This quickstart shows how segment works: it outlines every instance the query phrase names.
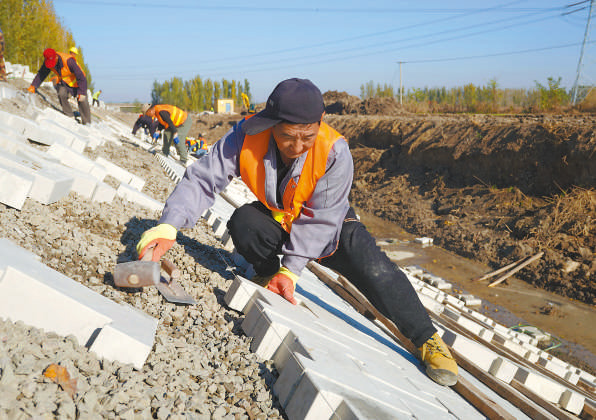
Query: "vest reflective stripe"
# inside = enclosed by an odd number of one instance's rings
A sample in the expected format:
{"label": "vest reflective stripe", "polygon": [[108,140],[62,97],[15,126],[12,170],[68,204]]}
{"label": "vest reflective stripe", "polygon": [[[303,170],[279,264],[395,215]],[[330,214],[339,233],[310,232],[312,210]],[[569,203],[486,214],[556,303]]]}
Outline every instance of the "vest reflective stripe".
{"label": "vest reflective stripe", "polygon": [[267,202],[265,188],[265,168],[263,159],[268,150],[271,133],[271,128],[255,135],[246,135],[244,141],[239,160],[240,172],[242,179],[259,200],[263,204],[272,211],[274,217],[289,234],[292,223],[300,214],[303,204],[310,199],[315,189],[318,180],[325,174],[328,155],[335,142],[343,136],[325,123],[322,122],[313,147],[308,152],[297,184],[292,178],[288,183],[282,197],[283,208],[279,209],[271,206]]}
{"label": "vest reflective stripe", "polygon": [[[57,75],[59,80],[63,80],[68,86],[73,87],[78,87],[78,85],[75,74],[71,72],[68,66],[67,61],[69,58],[73,58],[76,62],[75,58],[68,54],[58,52],[56,53],[61,59],[62,63],[62,67],[60,73],[56,70],[55,66],[50,69]],[[82,74],[86,76],[84,72],[81,67]]]}
{"label": "vest reflective stripe", "polygon": [[163,120],[159,114],[162,111],[166,111],[170,113],[170,117],[175,126],[178,127],[184,123],[187,117],[187,113],[184,111],[172,105],[154,105],[155,112],[155,116],[158,120],[166,129],[169,128],[167,123]]}

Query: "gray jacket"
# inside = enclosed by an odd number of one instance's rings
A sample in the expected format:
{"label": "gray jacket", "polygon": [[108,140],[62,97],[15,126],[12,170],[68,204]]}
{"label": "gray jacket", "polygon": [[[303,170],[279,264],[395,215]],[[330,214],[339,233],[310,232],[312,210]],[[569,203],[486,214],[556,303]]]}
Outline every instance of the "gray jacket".
{"label": "gray jacket", "polygon": [[[353,162],[347,141],[341,137],[334,145],[329,154],[326,172],[318,181],[311,199],[303,205],[302,213],[293,222],[289,239],[282,247],[282,264],[298,276],[308,261],[329,255],[335,251],[341,230],[343,220],[349,208],[348,196],[351,188],[353,175]],[[239,158],[245,136],[241,121],[213,145],[209,153],[188,167],[183,178],[167,200],[159,222],[171,224],[178,229],[193,227],[202,213],[214,204],[214,195],[222,191],[234,177],[240,177]],[[297,183],[306,157],[306,153],[294,161],[290,169],[280,185],[277,185],[277,172],[276,143],[272,136],[269,149],[264,158],[266,177],[266,197],[270,205],[281,208],[281,203],[276,203],[275,187],[279,188],[282,194],[291,177]]]}

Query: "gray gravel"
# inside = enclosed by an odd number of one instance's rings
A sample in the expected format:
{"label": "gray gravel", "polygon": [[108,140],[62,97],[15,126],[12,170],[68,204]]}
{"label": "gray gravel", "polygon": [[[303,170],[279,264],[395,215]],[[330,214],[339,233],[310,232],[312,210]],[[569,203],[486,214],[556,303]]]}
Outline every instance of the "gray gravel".
{"label": "gray gravel", "polygon": [[[229,255],[202,220],[194,229],[180,231],[177,242],[167,255],[182,270],[181,284],[199,302],[195,307],[179,306],[166,302],[153,287],[135,291],[114,288],[111,272],[116,264],[136,258],[135,245],[144,230],[155,225],[159,214],[117,197],[112,203],[94,203],[72,193],[67,197],[47,207],[28,198],[21,212],[0,204],[0,236],[40,256],[46,265],[116,302],[129,304],[159,319],[154,346],[142,370],[136,370],[130,365],[104,360],[77,343],[73,337],[65,337],[0,318],[0,418],[17,419],[41,418],[174,419],[267,419],[284,418],[283,411],[271,391],[277,375],[270,361],[261,360],[249,350],[250,340],[241,332],[242,315],[225,307],[223,297],[234,277],[227,266]],[[163,202],[175,186],[153,156],[126,141],[122,146],[107,144],[94,151],[86,150],[87,157],[101,156],[147,180],[143,192]],[[61,365],[78,381],[73,399],[57,385],[43,376],[43,370],[53,363]],[[0,102],[0,110],[22,113],[23,106],[14,100]],[[109,113],[128,122],[136,116]]]}

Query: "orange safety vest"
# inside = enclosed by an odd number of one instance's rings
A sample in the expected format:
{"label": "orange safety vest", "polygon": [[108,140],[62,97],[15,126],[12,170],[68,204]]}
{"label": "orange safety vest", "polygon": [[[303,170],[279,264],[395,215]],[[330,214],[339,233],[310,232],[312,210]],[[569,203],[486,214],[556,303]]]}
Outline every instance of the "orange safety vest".
{"label": "orange safety vest", "polygon": [[[62,67],[60,73],[57,70],[55,66],[50,68],[58,77],[58,81],[63,80],[68,86],[73,87],[78,87],[78,85],[75,74],[71,72],[67,64],[67,60],[70,58],[73,58],[77,64],[76,59],[71,55],[58,52],[56,54],[61,58],[62,62]],[[85,76],[86,76],[82,68],[81,70]]]}
{"label": "orange safety vest", "polygon": [[155,111],[155,116],[161,124],[167,129],[168,125],[162,118],[159,114],[162,111],[166,111],[170,113],[170,117],[175,126],[178,127],[186,121],[187,117],[187,113],[184,111],[172,105],[156,105],[153,107]]}
{"label": "orange safety vest", "polygon": [[[293,220],[299,217],[303,204],[310,199],[315,189],[318,180],[325,174],[328,155],[335,142],[343,136],[326,124],[322,122],[313,147],[309,150],[297,184],[292,178],[287,184],[282,199],[283,209],[278,209],[269,205],[266,200],[265,185],[265,168],[263,159],[268,150],[271,133],[271,128],[255,135],[246,135],[244,141],[239,160],[240,172],[242,179],[259,200],[263,204],[272,211],[275,219],[279,221],[284,230],[290,232]],[[281,218],[275,217],[276,213],[281,214]]]}

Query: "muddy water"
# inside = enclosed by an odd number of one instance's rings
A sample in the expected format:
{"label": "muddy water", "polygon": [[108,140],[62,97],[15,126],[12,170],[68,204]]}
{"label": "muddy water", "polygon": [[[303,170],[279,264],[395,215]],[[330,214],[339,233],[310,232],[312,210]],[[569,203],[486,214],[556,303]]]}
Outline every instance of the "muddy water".
{"label": "muddy water", "polygon": [[452,294],[463,292],[470,293],[482,300],[481,306],[472,308],[508,327],[520,324],[533,325],[554,336],[553,345],[561,340],[561,345],[550,351],[556,356],[565,360],[592,373],[596,372],[596,331],[593,327],[596,323],[596,308],[540,289],[512,277],[494,288],[486,287],[494,278],[480,282],[471,280],[492,271],[490,267],[459,256],[435,246],[424,246],[415,241],[416,237],[408,233],[399,226],[369,214],[358,209],[361,220],[376,239],[378,244],[399,266],[416,265],[435,275],[442,277],[453,284]]}

